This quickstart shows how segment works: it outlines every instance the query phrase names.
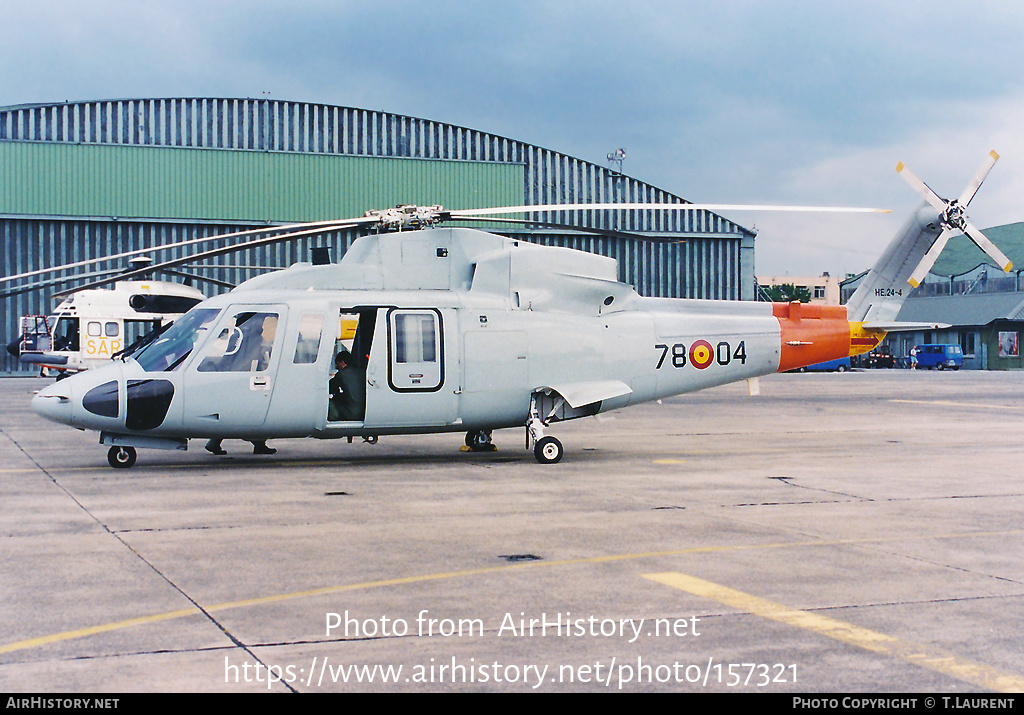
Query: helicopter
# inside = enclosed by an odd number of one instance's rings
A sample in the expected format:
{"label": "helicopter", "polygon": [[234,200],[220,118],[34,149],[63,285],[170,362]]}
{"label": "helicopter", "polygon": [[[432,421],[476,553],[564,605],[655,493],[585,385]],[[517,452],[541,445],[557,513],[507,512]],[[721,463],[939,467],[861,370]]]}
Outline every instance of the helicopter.
{"label": "helicopter", "polygon": [[[643,297],[618,279],[616,260],[567,248],[537,245],[473,228],[440,226],[444,222],[505,214],[602,208],[656,210],[751,208],[701,204],[563,204],[454,211],[438,206],[402,206],[346,220],[239,232],[242,242],[159,264],[154,270],[197,258],[343,227],[372,227],[376,232],[358,238],[337,264],[320,258],[248,280],[231,291],[199,303],[156,338],[106,364],[44,388],[31,400],[35,412],[52,421],[97,432],[113,468],[134,466],[138,448],[187,450],[189,439],[361,438],[374,443],[381,435],[465,432],[468,449],[490,450],[493,429],[524,428],[526,447],[542,465],[560,462],[564,445],[550,432],[559,422],[870,351],[892,330],[919,329],[924,325],[895,322],[901,305],[953,232],[962,229],[1006,271],[1011,262],[965,219],[964,211],[997,159],[992,151],[959,199],[942,200],[901,163],[896,169],[926,200],[897,233],[846,306]],[[361,388],[336,396],[332,365],[351,374]]]}
{"label": "helicopter", "polygon": [[7,345],[8,352],[22,363],[40,366],[44,375],[56,374],[59,379],[104,363],[151,332],[178,318],[190,308],[206,299],[204,292],[190,286],[170,281],[141,280],[116,282],[113,289],[94,288],[77,291],[63,300],[50,315],[26,315],[21,317],[21,334]]}

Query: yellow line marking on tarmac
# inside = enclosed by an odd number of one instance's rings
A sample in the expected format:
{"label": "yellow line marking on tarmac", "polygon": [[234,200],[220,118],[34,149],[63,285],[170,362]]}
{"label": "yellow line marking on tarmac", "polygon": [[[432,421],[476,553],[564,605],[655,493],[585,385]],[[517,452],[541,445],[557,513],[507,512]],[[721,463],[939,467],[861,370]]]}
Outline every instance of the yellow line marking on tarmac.
{"label": "yellow line marking on tarmac", "polygon": [[922,667],[995,691],[1008,692],[1024,692],[1024,677],[1004,673],[991,667],[946,654],[928,651],[925,647],[907,642],[888,635],[815,613],[799,610],[711,582],[678,572],[666,572],[643,575],[646,579],[729,606],[743,612],[806,630],[879,654],[892,656]]}
{"label": "yellow line marking on tarmac", "polygon": [[985,404],[975,403],[970,403],[951,401],[929,400],[890,399],[891,402],[899,403],[946,406],[988,409],[1017,410],[1021,409],[1022,406]]}
{"label": "yellow line marking on tarmac", "polygon": [[133,626],[159,622],[196,614],[200,612],[198,608],[190,608],[142,617],[70,631],[35,638],[17,642],[0,647],[0,654],[28,648],[37,647],[52,643],[75,639],[106,632],[123,629]]}
{"label": "yellow line marking on tarmac", "polygon": [[[638,553],[620,554],[555,561],[536,561],[433,574],[426,574],[320,588],[221,603],[204,607],[205,612],[210,613],[237,608],[257,606],[350,591],[410,584],[527,569],[613,562],[705,553],[870,544],[888,542],[890,538],[863,538],[865,539],[815,540],[747,545],[707,546]],[[123,629],[201,614],[199,607],[182,609],[78,629],[0,645],[1,654]],[[1024,534],[1024,530],[1005,531],[923,536],[919,537],[901,537],[902,542],[928,539],[973,538],[996,536],[1002,537]]]}

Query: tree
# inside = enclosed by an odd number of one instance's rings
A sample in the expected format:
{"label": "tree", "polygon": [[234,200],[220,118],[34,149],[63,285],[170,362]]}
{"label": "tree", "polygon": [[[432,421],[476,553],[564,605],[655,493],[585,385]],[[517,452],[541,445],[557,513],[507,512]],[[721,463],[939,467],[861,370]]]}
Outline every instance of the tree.
{"label": "tree", "polygon": [[798,287],[793,284],[786,283],[777,285],[765,286],[759,286],[759,294],[765,296],[768,301],[773,302],[796,302],[806,303],[811,301],[811,294],[809,289],[802,286]]}

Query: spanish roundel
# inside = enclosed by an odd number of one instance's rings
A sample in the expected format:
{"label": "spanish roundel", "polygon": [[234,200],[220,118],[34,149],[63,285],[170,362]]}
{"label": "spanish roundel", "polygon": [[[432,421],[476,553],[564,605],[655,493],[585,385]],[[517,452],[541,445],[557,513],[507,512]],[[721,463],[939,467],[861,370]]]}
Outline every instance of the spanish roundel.
{"label": "spanish roundel", "polygon": [[699,369],[705,369],[711,364],[714,358],[714,350],[710,343],[704,340],[697,340],[691,346],[689,352],[689,358],[692,365]]}

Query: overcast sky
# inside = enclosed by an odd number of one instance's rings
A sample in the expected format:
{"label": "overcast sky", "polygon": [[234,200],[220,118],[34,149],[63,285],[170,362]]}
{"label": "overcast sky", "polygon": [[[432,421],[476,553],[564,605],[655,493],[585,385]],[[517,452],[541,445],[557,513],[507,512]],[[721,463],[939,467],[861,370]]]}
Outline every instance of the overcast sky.
{"label": "overcast sky", "polygon": [[920,200],[893,169],[902,160],[942,196],[957,196],[992,148],[1002,155],[968,212],[975,225],[985,227],[1024,220],[1024,3],[972,1],[695,1],[473,0],[276,1],[0,0],[0,105],[86,99],[188,96],[263,97],[360,107],[449,122],[522,140],[601,164],[616,147],[626,147],[625,173],[696,202],[879,206],[894,210],[892,215],[722,214],[758,232],[756,261],[758,274],[841,275],[866,269]]}

